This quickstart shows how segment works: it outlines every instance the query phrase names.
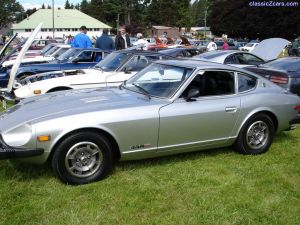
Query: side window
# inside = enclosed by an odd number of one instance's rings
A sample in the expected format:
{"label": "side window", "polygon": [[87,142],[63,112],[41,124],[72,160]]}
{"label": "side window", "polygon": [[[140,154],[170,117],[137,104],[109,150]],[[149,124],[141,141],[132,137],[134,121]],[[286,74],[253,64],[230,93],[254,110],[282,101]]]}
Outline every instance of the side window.
{"label": "side window", "polygon": [[259,65],[263,63],[264,61],[257,57],[251,54],[249,54],[243,53],[245,54],[239,54],[240,57],[243,62],[243,64],[241,61],[241,64],[258,65]]}
{"label": "side window", "polygon": [[139,56],[135,56],[129,60],[125,67],[125,70],[130,71],[139,71],[141,70],[151,63],[154,60],[150,60],[152,59],[145,57],[147,56],[137,55]]}
{"label": "side window", "polygon": [[103,52],[95,52],[94,55],[94,60],[92,61],[96,62],[100,62],[103,58]]}
{"label": "side window", "polygon": [[240,64],[235,55],[233,54],[228,56],[227,56],[225,60],[224,59],[224,64]]}
{"label": "side window", "polygon": [[188,93],[191,89],[195,89],[199,91],[199,93],[198,97],[212,96],[223,95],[228,95],[233,94],[235,93],[234,78],[234,73],[232,72],[216,71],[207,71],[203,73],[205,74],[200,75],[200,74],[196,76],[183,93],[181,97],[186,97]]}
{"label": "side window", "polygon": [[76,58],[78,59],[75,61],[80,62],[93,62],[93,51],[85,51],[81,52]]}
{"label": "side window", "polygon": [[254,77],[247,75],[239,73],[238,74],[238,91],[240,92],[244,92],[252,89],[256,86],[257,82],[257,79]]}

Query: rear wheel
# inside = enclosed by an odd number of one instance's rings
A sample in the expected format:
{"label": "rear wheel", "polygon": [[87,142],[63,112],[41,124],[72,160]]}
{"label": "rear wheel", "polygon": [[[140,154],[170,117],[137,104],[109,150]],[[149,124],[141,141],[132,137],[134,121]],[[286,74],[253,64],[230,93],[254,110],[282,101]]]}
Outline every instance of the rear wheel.
{"label": "rear wheel", "polygon": [[266,152],[269,148],[273,140],[275,130],[273,121],[270,117],[265,114],[258,114],[253,116],[246,122],[242,128],[234,145],[235,149],[240,153],[245,154],[260,154]]}
{"label": "rear wheel", "polygon": [[88,183],[99,180],[105,178],[112,168],[113,164],[112,149],[110,144],[107,139],[103,136],[99,134],[91,132],[80,132],[72,135],[63,140],[56,148],[52,158],[52,167],[56,175],[64,182],[70,184],[83,184]]}

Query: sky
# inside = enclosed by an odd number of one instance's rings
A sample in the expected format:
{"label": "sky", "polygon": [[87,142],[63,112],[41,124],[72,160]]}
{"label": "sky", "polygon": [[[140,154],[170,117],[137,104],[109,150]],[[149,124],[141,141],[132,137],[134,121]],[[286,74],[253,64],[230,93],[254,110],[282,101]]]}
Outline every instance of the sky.
{"label": "sky", "polygon": [[[25,11],[26,9],[35,8],[40,8],[44,2],[45,6],[50,5],[52,5],[52,0],[16,0],[24,7]],[[59,7],[63,8],[66,1],[67,0],[54,0],[55,8]],[[80,0],[69,0],[69,3],[74,5],[79,3],[82,1]]]}

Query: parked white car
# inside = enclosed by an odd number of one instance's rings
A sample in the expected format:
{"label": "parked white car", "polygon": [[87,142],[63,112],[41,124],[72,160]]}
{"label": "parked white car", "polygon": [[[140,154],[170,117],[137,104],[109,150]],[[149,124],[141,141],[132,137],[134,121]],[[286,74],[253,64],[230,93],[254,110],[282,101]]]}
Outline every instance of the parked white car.
{"label": "parked white car", "polygon": [[158,52],[144,51],[130,51],[124,50],[122,51],[114,52],[110,54],[93,68],[87,69],[77,70],[59,71],[43,73],[27,77],[19,81],[16,81],[14,85],[16,89],[15,88],[14,94],[16,98],[26,98],[47,93],[64,90],[112,86],[118,86],[124,81],[128,79],[136,73],[144,68],[152,62],[161,59],[172,59],[174,58]]}
{"label": "parked white car", "polygon": [[247,43],[245,46],[241,47],[239,47],[239,50],[244,51],[250,52],[254,50],[254,48],[260,43]]}
{"label": "parked white car", "polygon": [[[44,54],[43,55],[39,55],[23,58],[22,62],[21,60],[21,65],[38,64],[43,63],[47,63],[54,60],[62,54],[69,49],[70,49],[70,45],[61,44],[57,44]],[[10,67],[14,64],[16,60],[14,59],[12,60],[10,60],[3,62],[2,66],[5,67]]]}

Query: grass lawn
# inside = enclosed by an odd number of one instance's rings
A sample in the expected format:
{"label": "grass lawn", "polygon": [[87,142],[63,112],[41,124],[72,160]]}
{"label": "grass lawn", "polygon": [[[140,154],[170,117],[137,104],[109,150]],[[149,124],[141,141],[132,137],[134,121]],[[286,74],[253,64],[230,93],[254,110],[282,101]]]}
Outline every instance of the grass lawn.
{"label": "grass lawn", "polygon": [[271,148],[266,154],[255,156],[246,156],[235,153],[232,148],[220,149],[192,153],[154,159],[129,162],[118,162],[111,176],[102,181],[82,186],[68,186],[61,183],[53,175],[51,169],[48,165],[36,166],[7,161],[0,161],[0,209],[1,215],[0,224],[6,225],[21,224],[107,224],[112,225],[139,224],[170,224],[174,225],[201,224],[209,225],[256,224],[287,225],[300,224],[300,127],[295,130],[277,135]]}

